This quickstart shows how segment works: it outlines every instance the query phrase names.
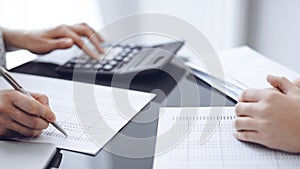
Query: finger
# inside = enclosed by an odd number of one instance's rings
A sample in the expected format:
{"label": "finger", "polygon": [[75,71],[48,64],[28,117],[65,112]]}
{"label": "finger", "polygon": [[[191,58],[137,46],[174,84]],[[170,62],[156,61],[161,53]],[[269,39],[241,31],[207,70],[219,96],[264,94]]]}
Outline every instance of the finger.
{"label": "finger", "polygon": [[69,27],[69,26],[64,25],[62,26],[61,26],[51,32],[52,36],[57,37],[71,38],[76,45],[83,50],[86,54],[95,59],[98,59],[98,55],[96,54],[86,47],[83,41],[80,36]]}
{"label": "finger", "polygon": [[234,135],[234,137],[238,139],[239,140],[249,142],[257,143],[262,144],[262,139],[259,133],[255,131],[237,131]]}
{"label": "finger", "polygon": [[300,87],[300,78],[298,78],[294,80],[293,82],[299,89]]}
{"label": "finger", "polygon": [[36,100],[34,99],[32,99],[25,95],[19,92],[14,92],[13,96],[12,97],[13,103],[16,107],[25,112],[31,115],[35,115],[44,119],[49,122],[54,122],[55,120],[55,116],[53,112],[48,107],[43,105]]}
{"label": "finger", "polygon": [[77,24],[73,26],[81,26],[86,27],[92,31],[93,33],[94,34],[95,34],[97,39],[99,39],[97,40],[101,42],[101,43],[105,41],[98,33],[87,24],[85,23],[80,23],[82,24]]}
{"label": "finger", "polygon": [[296,86],[290,81],[286,78],[284,77],[280,77],[269,75],[267,77],[267,81],[274,87],[279,89],[279,90],[285,94],[288,94],[296,89]]}
{"label": "finger", "polygon": [[34,130],[39,130],[46,129],[48,126],[50,124],[43,119],[36,116],[34,116],[27,114],[27,113],[17,109],[16,107],[12,114],[11,115],[12,120],[22,125]]}
{"label": "finger", "polygon": [[47,96],[43,94],[34,93],[30,93],[34,99],[35,99],[41,103],[41,104],[45,105],[49,105],[49,100]]}
{"label": "finger", "polygon": [[103,50],[100,44],[103,42],[103,39],[90,27],[86,24],[78,24],[80,25],[75,25],[70,27],[71,29],[82,36],[84,36],[88,38],[96,48],[99,53],[103,54],[105,53],[104,48]]}
{"label": "finger", "polygon": [[97,54],[93,52],[89,49],[86,47],[80,47],[85,53],[86,54],[92,58],[98,60],[99,60],[99,58]]}
{"label": "finger", "polygon": [[70,38],[61,38],[57,39],[49,39],[45,40],[48,42],[44,43],[48,45],[48,50],[50,51],[56,49],[66,49],[72,47],[74,43],[72,39]]}
{"label": "finger", "polygon": [[104,54],[105,52],[103,48],[102,50],[100,43],[101,45],[101,41],[99,41],[99,40],[93,32],[93,31],[90,30],[86,28],[80,27],[71,27],[71,29],[72,29],[76,32],[83,36],[86,36],[92,43],[96,48],[99,53]]}
{"label": "finger", "polygon": [[257,130],[257,123],[254,118],[248,117],[237,117],[235,121],[234,122],[234,128],[237,130],[250,130],[254,131]]}
{"label": "finger", "polygon": [[257,108],[257,104],[253,103],[245,102],[240,102],[236,104],[235,108],[236,116],[247,116],[252,117],[256,116],[258,111]]}
{"label": "finger", "polygon": [[15,122],[11,123],[8,129],[16,132],[23,136],[30,137],[35,137],[41,134],[42,132],[42,130],[34,130],[26,127],[22,125]]}
{"label": "finger", "polygon": [[262,92],[260,91],[262,90],[256,89],[248,89],[244,91],[240,96],[238,100],[240,101],[238,102],[258,102],[261,97]]}

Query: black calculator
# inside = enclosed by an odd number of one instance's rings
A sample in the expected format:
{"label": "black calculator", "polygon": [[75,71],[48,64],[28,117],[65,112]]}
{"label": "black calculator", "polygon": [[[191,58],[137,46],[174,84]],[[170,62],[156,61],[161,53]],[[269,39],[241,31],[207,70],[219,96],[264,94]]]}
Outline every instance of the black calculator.
{"label": "black calculator", "polygon": [[163,68],[173,57],[180,49],[184,43],[183,41],[174,41],[176,42],[165,43],[152,46],[145,46],[133,44],[129,44],[107,45],[104,47],[106,51],[105,55],[98,60],[92,59],[85,55],[73,58],[63,65],[57,67],[56,71],[61,74],[73,75],[74,72],[81,74],[94,74],[106,76],[119,75],[133,74],[144,73],[153,73],[157,72]]}

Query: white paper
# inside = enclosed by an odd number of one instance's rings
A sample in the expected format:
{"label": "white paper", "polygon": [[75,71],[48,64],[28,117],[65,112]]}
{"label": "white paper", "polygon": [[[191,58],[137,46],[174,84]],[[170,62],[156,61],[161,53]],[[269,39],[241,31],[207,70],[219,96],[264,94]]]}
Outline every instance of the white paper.
{"label": "white paper", "polygon": [[182,57],[186,65],[190,67],[192,72],[196,76],[214,87],[229,96],[235,100],[237,100],[242,91],[248,88],[266,88],[271,87],[266,80],[266,76],[270,74],[278,76],[284,76],[291,80],[293,80],[298,77],[300,77],[298,73],[260,54],[252,49],[246,46],[235,48],[227,51],[218,53],[218,56],[221,63],[224,74],[225,84],[223,80],[220,81],[214,80],[215,83],[212,83],[213,75],[208,75],[204,65],[200,61],[197,57],[193,56],[186,56]]}
{"label": "white paper", "polygon": [[[179,169],[186,168],[193,169],[195,168],[216,169],[220,168],[225,169],[237,169],[241,168],[246,169],[262,168],[271,169],[283,168],[288,169],[299,168],[300,164],[300,155],[295,154],[291,154],[269,149],[259,145],[239,141],[232,136],[235,131],[232,125],[235,118],[235,114],[234,107],[224,107],[221,115],[213,115],[214,119],[221,119],[216,126],[205,126],[214,130],[213,134],[204,143],[200,138],[201,133],[204,131],[204,127],[211,108],[209,107],[203,107],[201,108],[163,108],[162,107],[158,126],[158,138],[156,144],[156,155],[154,159],[153,169]],[[167,151],[162,153],[158,152],[159,148],[161,150],[166,144],[159,136],[166,132],[173,125],[175,120],[179,120],[180,111],[186,112],[184,116],[180,118],[181,125],[190,125],[190,133],[185,136],[180,142]],[[182,132],[182,128],[178,128],[173,132]],[[191,116],[193,110],[197,110],[195,116]],[[176,140],[169,140],[169,144],[176,142]]]}
{"label": "white paper", "polygon": [[278,76],[284,76],[291,80],[299,77],[299,73],[292,70],[287,67],[268,58],[246,46],[235,48],[235,49],[220,53],[219,56],[222,65],[225,72],[229,74],[234,78],[245,84],[251,88],[266,88],[270,86],[266,80],[266,75],[270,74]]}
{"label": "white paper", "polygon": [[15,51],[7,52],[6,55],[6,68],[9,70],[26,63],[33,60],[37,58],[37,55],[30,52],[26,50],[17,50]]}
{"label": "white paper", "polygon": [[78,47],[74,45],[74,46],[68,49],[58,49],[51,52],[47,54],[41,55],[38,56],[35,60],[36,62],[47,63],[51,63],[59,65],[63,65],[64,64],[73,58],[76,57],[80,56],[83,53]]}
{"label": "white paper", "polygon": [[[37,138],[29,139],[23,139],[23,141],[36,142],[41,142],[54,143],[59,148],[91,154],[95,154],[126,124],[148,103],[156,96],[154,94],[102,86],[57,79],[37,76],[12,73],[16,80],[27,90],[45,94],[49,97],[51,110],[56,113],[57,121],[65,130],[69,136],[67,138],[51,125]],[[1,78],[0,83],[0,89],[7,89],[8,87],[7,83]],[[91,90],[94,97],[89,96],[88,90]],[[129,103],[133,109],[129,109],[130,113],[125,107],[129,107]],[[87,91],[77,93],[78,89]],[[127,99],[123,97],[128,97],[128,103],[124,102]],[[96,104],[92,104],[93,100]]]}

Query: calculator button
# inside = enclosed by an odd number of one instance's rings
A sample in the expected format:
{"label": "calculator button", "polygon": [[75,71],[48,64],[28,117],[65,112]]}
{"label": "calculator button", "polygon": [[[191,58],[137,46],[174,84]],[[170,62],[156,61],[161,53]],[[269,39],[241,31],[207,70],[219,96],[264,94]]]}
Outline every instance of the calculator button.
{"label": "calculator button", "polygon": [[76,63],[76,58],[74,58],[70,60],[69,63]]}
{"label": "calculator button", "polygon": [[87,62],[87,59],[81,58],[77,58],[76,61],[76,63],[81,64],[83,64]]}
{"label": "calculator button", "polygon": [[114,58],[116,59],[115,60],[119,62],[123,60],[123,57],[122,56],[118,56]]}
{"label": "calculator button", "polygon": [[109,71],[113,69],[113,66],[109,64],[106,65],[102,68],[106,71]]}
{"label": "calculator button", "polygon": [[108,52],[104,57],[106,60],[113,60],[115,56],[116,56],[121,52],[123,51],[123,48],[119,47],[114,47],[116,48],[111,48]]}
{"label": "calculator button", "polygon": [[67,62],[66,67],[73,67],[73,64],[69,63],[68,64]]}
{"label": "calculator button", "polygon": [[107,60],[107,61],[112,60],[114,59],[115,55],[109,54],[107,55],[105,55],[104,59]]}
{"label": "calculator button", "polygon": [[106,60],[102,60],[101,59],[100,64],[104,64],[103,65],[108,63],[108,61]]}
{"label": "calculator button", "polygon": [[130,52],[132,50],[129,48],[125,48],[123,51],[126,53]]}
{"label": "calculator button", "polygon": [[127,56],[128,53],[126,52],[121,52],[119,55],[123,57]]}
{"label": "calculator button", "polygon": [[95,64],[99,62],[98,60],[94,59],[92,59],[91,61],[90,59],[90,63]]}
{"label": "calculator button", "polygon": [[83,66],[83,67],[87,69],[92,68],[93,65],[90,63],[86,64]]}
{"label": "calculator button", "polygon": [[101,64],[96,64],[95,66],[94,64],[94,69],[100,69],[104,66]]}
{"label": "calculator button", "polygon": [[127,54],[129,55],[126,57],[131,58],[135,55],[133,53],[129,53],[131,54]]}
{"label": "calculator button", "polygon": [[132,53],[135,54],[139,52],[139,49],[136,49],[136,48],[132,50]]}
{"label": "calculator button", "polygon": [[119,63],[117,61],[113,60],[111,60],[111,62],[110,60],[108,64],[113,65],[111,66],[115,66]]}
{"label": "calculator button", "polygon": [[75,66],[73,67],[77,68],[81,68],[83,66],[80,64],[75,64]]}
{"label": "calculator button", "polygon": [[123,62],[126,63],[130,61],[130,59],[131,58],[127,57],[123,59]]}

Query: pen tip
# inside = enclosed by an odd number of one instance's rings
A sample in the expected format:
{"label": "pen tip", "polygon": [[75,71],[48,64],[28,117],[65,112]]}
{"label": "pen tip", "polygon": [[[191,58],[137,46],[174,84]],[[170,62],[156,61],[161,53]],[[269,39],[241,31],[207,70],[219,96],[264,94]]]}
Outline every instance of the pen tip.
{"label": "pen tip", "polygon": [[62,132],[62,134],[66,136],[67,138],[68,136],[68,134],[66,132]]}

